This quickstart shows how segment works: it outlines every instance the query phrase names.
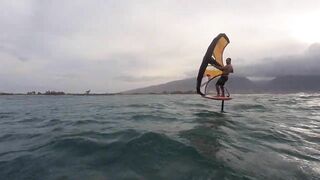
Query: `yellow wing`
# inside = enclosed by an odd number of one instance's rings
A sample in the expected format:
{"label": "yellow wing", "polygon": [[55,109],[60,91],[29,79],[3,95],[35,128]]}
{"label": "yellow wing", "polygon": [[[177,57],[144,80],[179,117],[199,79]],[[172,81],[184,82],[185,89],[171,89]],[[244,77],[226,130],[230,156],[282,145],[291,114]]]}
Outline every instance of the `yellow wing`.
{"label": "yellow wing", "polygon": [[[228,44],[229,43],[229,39],[227,39],[227,36],[220,36],[213,51],[212,55],[217,62],[222,66],[224,66],[223,59],[223,53],[225,48]],[[205,71],[204,75],[206,76],[213,77],[220,76],[222,73],[223,72],[217,69],[212,67],[213,66],[208,66]]]}

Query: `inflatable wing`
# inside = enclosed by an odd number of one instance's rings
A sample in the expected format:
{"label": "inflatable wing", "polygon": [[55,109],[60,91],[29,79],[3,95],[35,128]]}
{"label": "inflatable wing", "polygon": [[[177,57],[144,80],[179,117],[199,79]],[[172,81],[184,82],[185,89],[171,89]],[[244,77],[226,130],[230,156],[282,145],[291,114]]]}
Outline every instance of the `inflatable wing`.
{"label": "inflatable wing", "polygon": [[228,37],[223,32],[213,39],[213,40],[209,46],[201,64],[198,74],[197,79],[197,83],[196,90],[197,88],[197,93],[203,96],[207,94],[207,86],[210,81],[219,76],[223,73],[222,72],[213,66],[217,65],[224,66],[223,61],[223,53],[225,48],[229,43],[230,42]]}

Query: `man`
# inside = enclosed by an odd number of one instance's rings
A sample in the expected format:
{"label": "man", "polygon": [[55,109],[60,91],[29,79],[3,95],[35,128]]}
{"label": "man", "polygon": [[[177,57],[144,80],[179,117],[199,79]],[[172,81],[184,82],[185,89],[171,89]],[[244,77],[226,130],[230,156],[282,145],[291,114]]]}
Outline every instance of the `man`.
{"label": "man", "polygon": [[[225,95],[224,85],[228,79],[228,77],[229,73],[233,73],[233,68],[231,64],[231,58],[227,58],[226,60],[226,64],[225,66],[215,65],[217,64],[213,65],[218,69],[222,71],[222,75],[221,76],[218,80],[216,84],[216,86],[217,96],[221,96],[224,97]],[[221,93],[220,95],[220,91],[221,89]]]}

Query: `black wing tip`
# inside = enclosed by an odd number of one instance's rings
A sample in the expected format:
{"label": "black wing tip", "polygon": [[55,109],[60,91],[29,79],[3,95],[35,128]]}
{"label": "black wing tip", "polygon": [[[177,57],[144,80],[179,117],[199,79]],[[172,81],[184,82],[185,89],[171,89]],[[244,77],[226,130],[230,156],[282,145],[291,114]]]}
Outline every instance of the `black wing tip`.
{"label": "black wing tip", "polygon": [[230,43],[230,41],[228,37],[225,33],[220,33],[217,37],[217,38],[222,37],[223,37],[228,41],[226,42]]}
{"label": "black wing tip", "polygon": [[201,91],[197,91],[198,94],[202,96],[204,96],[206,95],[201,92]]}

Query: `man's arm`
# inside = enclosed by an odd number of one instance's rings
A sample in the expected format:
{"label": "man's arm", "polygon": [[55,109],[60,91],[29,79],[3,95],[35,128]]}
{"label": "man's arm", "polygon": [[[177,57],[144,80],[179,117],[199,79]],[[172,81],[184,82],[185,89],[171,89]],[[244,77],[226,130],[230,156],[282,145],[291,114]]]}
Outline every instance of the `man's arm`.
{"label": "man's arm", "polygon": [[213,66],[222,71],[226,69],[226,67],[219,65],[215,65]]}

